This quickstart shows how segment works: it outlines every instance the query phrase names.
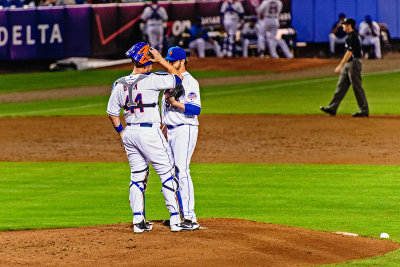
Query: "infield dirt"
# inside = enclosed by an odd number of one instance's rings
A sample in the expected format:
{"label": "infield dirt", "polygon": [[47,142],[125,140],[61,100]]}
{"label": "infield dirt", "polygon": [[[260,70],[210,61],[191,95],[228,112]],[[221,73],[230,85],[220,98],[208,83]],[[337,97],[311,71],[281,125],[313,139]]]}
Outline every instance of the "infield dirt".
{"label": "infield dirt", "polygon": [[[305,266],[340,262],[383,254],[398,249],[400,245],[394,242],[358,237],[348,237],[325,232],[233,219],[199,219],[200,224],[209,229],[192,232],[173,234],[159,223],[155,224],[154,231],[140,235],[133,235],[130,224],[123,224],[66,229],[0,232],[0,265],[85,265],[89,266],[122,265],[141,265],[152,266],[189,264],[193,266],[242,266],[246,265]],[[381,164],[400,164],[400,143],[396,134],[400,129],[400,116],[373,116],[369,118],[355,119],[349,116],[330,117],[321,114],[311,116],[275,115],[200,115],[199,139],[192,162],[207,163],[215,162],[230,163],[261,163]],[[127,162],[124,152],[119,145],[119,141],[106,116],[100,117],[70,117],[0,118],[2,129],[0,133],[0,161],[68,161],[91,162],[108,161]],[[331,74],[338,60],[301,59],[291,60],[228,59],[224,60],[207,59],[203,60],[194,59],[190,62],[192,69],[216,68],[275,71],[264,75],[229,78],[204,79],[199,82],[203,85],[324,76]],[[61,89],[56,93],[45,91],[0,95],[0,102],[18,102],[18,95],[26,101],[87,95],[103,95],[109,92],[109,86],[85,88]],[[400,69],[399,60],[388,58],[380,61],[364,61],[365,71],[378,71]],[[358,138],[353,138],[356,129]],[[122,66],[126,70],[132,66]]]}

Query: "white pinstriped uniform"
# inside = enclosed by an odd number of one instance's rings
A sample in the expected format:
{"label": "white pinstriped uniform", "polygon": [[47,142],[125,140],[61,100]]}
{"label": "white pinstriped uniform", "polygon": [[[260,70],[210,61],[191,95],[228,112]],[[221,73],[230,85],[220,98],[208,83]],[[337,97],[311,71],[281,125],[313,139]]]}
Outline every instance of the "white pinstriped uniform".
{"label": "white pinstriped uniform", "polygon": [[[169,146],[160,129],[160,115],[158,105],[154,107],[134,108],[123,107],[129,102],[129,95],[127,87],[117,81],[113,85],[111,96],[108,103],[107,113],[114,116],[119,116],[121,109],[124,109],[124,114],[127,125],[124,131],[122,140],[125,148],[131,169],[131,179],[129,199],[133,215],[133,224],[140,223],[144,218],[144,195],[142,182],[144,179],[149,162],[160,177],[162,183],[172,188],[177,188],[170,179],[174,174],[174,165],[173,156]],[[152,73],[146,73],[147,77],[139,81],[134,87],[132,93],[132,97],[136,103],[141,101],[144,104],[158,103],[159,91],[166,89],[175,88],[175,76],[170,74],[159,75]],[[179,211],[179,205],[176,194],[172,191],[167,189],[163,186],[162,191],[165,199],[166,205],[171,215],[171,224],[177,224],[181,222]],[[140,75],[137,74],[124,77],[128,83],[134,82]]]}
{"label": "white pinstriped uniform", "polygon": [[[166,103],[165,99],[163,97],[162,106],[162,120],[164,125],[169,125],[168,132],[168,141],[173,153],[175,164],[179,169],[180,190],[182,201],[182,210],[185,218],[197,222],[196,215],[194,211],[195,202],[192,178],[191,178],[189,165],[196,145],[198,133],[198,127],[199,123],[196,115],[185,115],[183,111],[175,108]],[[190,104],[201,108],[199,83],[187,71],[182,74],[183,78],[182,83],[186,93],[177,100],[184,104]]]}

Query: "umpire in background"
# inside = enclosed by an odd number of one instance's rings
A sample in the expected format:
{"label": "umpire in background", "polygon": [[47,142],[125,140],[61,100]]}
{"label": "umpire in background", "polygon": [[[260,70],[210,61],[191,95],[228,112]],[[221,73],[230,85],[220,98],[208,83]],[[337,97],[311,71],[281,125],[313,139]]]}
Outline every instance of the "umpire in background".
{"label": "umpire in background", "polygon": [[362,86],[362,80],[361,75],[362,65],[360,60],[361,56],[361,47],[359,38],[357,32],[355,31],[356,23],[354,19],[350,18],[343,21],[342,27],[348,36],[345,43],[345,50],[346,52],[338,66],[335,69],[335,73],[340,74],[335,93],[332,100],[327,107],[320,106],[320,110],[333,116],[335,116],[340,103],[349,89],[350,85],[352,85],[354,93],[358,103],[359,109],[356,113],[353,113],[353,117],[369,117],[369,110],[367,101],[364,90]]}

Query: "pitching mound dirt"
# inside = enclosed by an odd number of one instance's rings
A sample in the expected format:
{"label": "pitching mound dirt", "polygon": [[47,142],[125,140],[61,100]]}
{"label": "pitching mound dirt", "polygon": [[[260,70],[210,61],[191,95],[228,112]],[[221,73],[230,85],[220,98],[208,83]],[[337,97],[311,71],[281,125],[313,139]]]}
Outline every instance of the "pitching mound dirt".
{"label": "pitching mound dirt", "polygon": [[20,265],[41,266],[46,265],[63,266],[67,265],[94,266],[230,266],[307,266],[341,262],[384,254],[399,248],[400,244],[382,240],[359,237],[351,237],[331,233],[250,221],[234,219],[201,219],[200,224],[207,229],[190,232],[173,233],[159,222],[155,222],[153,231],[141,234],[133,234],[131,224],[121,224],[70,229],[61,229],[30,231],[0,232],[0,251],[1,255],[0,264],[5,265]]}

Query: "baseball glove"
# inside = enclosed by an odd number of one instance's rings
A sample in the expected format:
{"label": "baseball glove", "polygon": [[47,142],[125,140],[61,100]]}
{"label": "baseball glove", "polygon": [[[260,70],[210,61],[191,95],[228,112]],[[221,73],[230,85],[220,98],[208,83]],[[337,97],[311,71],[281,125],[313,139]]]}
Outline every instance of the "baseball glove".
{"label": "baseball glove", "polygon": [[180,83],[176,85],[175,88],[166,90],[165,91],[164,93],[165,99],[170,99],[168,98],[174,97],[175,99],[179,99],[184,93],[184,88],[182,84]]}

